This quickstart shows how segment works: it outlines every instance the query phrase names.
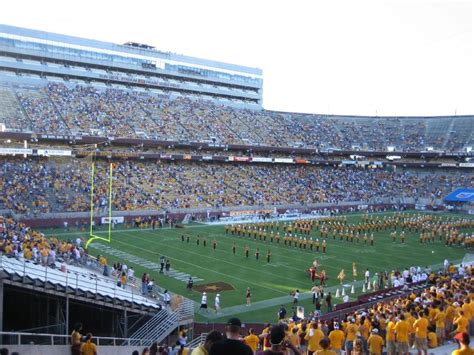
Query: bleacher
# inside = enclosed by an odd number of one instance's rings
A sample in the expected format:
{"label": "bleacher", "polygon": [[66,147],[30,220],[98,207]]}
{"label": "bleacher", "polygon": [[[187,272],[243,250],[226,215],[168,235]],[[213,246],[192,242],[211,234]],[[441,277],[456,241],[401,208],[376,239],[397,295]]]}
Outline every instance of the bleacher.
{"label": "bleacher", "polygon": [[0,261],[1,272],[0,277],[13,283],[21,284],[26,287],[36,288],[40,288],[65,294],[72,295],[78,298],[104,304],[110,304],[144,312],[148,312],[153,313],[162,309],[162,306],[155,300],[151,300],[143,296],[138,292],[132,288],[121,288],[110,278],[102,277],[88,270],[81,267],[70,265],[65,266],[58,262],[56,262],[54,267],[47,267],[25,260],[20,260],[2,255]]}
{"label": "bleacher", "polygon": [[37,133],[91,135],[146,139],[203,142],[211,141],[221,144],[234,144],[256,146],[350,149],[355,145],[365,150],[385,150],[390,145],[404,151],[422,151],[427,145],[456,152],[473,143],[471,134],[474,120],[473,116],[431,117],[413,117],[407,118],[389,117],[326,116],[310,114],[282,113],[262,110],[238,108],[213,101],[186,97],[173,98],[169,96],[152,92],[134,91],[118,87],[86,86],[67,84],[55,81],[44,87],[23,87],[5,84],[0,91],[0,123],[5,123],[8,130],[32,131]]}

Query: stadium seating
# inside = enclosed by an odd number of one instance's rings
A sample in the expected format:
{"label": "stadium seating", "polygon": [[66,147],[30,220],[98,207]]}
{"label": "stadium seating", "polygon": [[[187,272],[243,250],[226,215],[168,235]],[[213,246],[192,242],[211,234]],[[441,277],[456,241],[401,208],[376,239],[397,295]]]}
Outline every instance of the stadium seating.
{"label": "stadium seating", "polygon": [[333,116],[273,112],[253,108],[245,109],[222,105],[209,100],[199,100],[183,97],[172,99],[166,95],[94,86],[73,86],[55,82],[43,87],[14,87],[2,86],[0,92],[0,120],[9,129],[16,131],[32,131],[37,133],[76,134],[183,141],[205,141],[230,144],[347,149],[358,147],[362,149],[386,151],[387,146],[394,146],[400,150],[409,151],[424,150],[428,145],[438,149],[459,150],[472,143],[473,117],[396,118]]}
{"label": "stadium seating", "polygon": [[0,264],[3,273],[2,277],[7,277],[14,281],[19,281],[25,284],[29,284],[67,293],[73,293],[83,297],[106,302],[119,302],[126,306],[132,306],[141,309],[145,309],[152,311],[162,308],[158,304],[130,290],[118,287],[111,279],[103,278],[89,272],[85,269],[68,264],[66,272],[61,271],[61,267],[60,263],[56,263],[56,267],[47,267],[25,260],[19,260],[2,255]]}
{"label": "stadium seating", "polygon": [[[117,210],[156,209],[165,208],[198,208],[250,205],[276,205],[369,200],[396,197],[435,199],[441,198],[458,186],[468,186],[472,183],[469,175],[458,171],[427,174],[422,171],[410,170],[393,172],[382,170],[367,170],[355,168],[341,168],[308,166],[216,164],[165,162],[143,162],[123,161],[116,164],[114,175],[114,194],[113,207]],[[0,186],[5,193],[0,198],[0,209],[7,208],[19,213],[32,214],[65,211],[88,211],[90,207],[90,177],[91,161],[86,159],[51,159],[46,160],[7,158],[0,169]],[[106,208],[108,199],[107,164],[98,162],[96,166],[95,194],[94,205],[98,208]]]}

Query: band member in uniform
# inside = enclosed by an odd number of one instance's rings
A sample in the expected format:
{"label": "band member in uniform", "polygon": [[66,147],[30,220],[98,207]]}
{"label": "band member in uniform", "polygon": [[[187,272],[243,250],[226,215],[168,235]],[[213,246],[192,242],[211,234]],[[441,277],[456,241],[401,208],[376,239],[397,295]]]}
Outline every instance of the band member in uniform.
{"label": "band member in uniform", "polygon": [[352,268],[353,280],[355,281],[357,277],[357,267],[355,262],[352,263]]}
{"label": "band member in uniform", "polygon": [[326,281],[327,279],[325,270],[323,269],[320,274],[319,276],[320,280],[320,284],[321,286],[325,286],[326,285]]}
{"label": "band member in uniform", "polygon": [[257,261],[259,260],[259,256],[260,252],[259,253],[259,248],[256,248],[255,256]]}
{"label": "band member in uniform", "polygon": [[214,250],[216,250],[217,245],[217,241],[214,239],[212,242],[213,251]]}
{"label": "band member in uniform", "polygon": [[312,282],[314,283],[316,279],[316,274],[317,272],[315,267],[313,266],[312,265],[309,269],[309,271],[310,277]]}
{"label": "band member in uniform", "polygon": [[322,252],[325,253],[326,253],[327,243],[326,245],[326,241],[325,238],[322,242]]}
{"label": "band member in uniform", "polygon": [[345,278],[345,274],[344,269],[341,269],[340,273],[338,274],[337,278],[340,282],[342,284]]}
{"label": "band member in uniform", "polygon": [[236,245],[234,241],[232,248],[232,252],[235,257],[236,251]]}
{"label": "band member in uniform", "polygon": [[268,249],[266,254],[267,262],[268,263],[270,263],[271,253],[269,249]]}
{"label": "band member in uniform", "polygon": [[245,248],[245,255],[248,260],[249,254],[249,246],[246,245]]}
{"label": "band member in uniform", "polygon": [[251,305],[251,291],[249,287],[248,287],[246,291],[246,305],[249,306]]}

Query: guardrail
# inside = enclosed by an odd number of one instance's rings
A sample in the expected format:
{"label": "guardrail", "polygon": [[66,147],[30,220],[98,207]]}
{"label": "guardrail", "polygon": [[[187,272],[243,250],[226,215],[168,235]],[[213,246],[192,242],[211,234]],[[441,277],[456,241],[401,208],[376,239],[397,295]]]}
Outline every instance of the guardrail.
{"label": "guardrail", "polygon": [[[70,335],[66,335],[42,333],[9,332],[0,332],[1,345],[27,345],[31,344],[38,345],[65,345],[70,343]],[[97,345],[129,346],[132,345],[145,346],[145,339],[124,338],[93,336],[93,342]]]}
{"label": "guardrail", "polygon": [[201,333],[200,335],[188,343],[186,345],[187,348],[192,349],[193,349],[205,343],[205,339],[206,339],[208,333]]}
{"label": "guardrail", "polygon": [[[45,283],[49,282],[53,284],[60,284],[65,287],[65,291],[69,287],[77,289],[81,288],[98,294],[99,292],[106,293],[109,297],[117,298],[117,296],[126,297],[128,301],[144,303],[144,297],[133,288],[127,290],[120,287],[110,278],[103,278],[95,274],[89,273],[85,269],[83,273],[77,271],[65,270],[60,267],[55,268],[55,272],[48,266],[43,266],[35,264],[29,261],[7,257],[0,253],[0,268],[6,271],[15,273],[22,278],[22,282],[25,284],[28,278],[35,278]],[[156,303],[156,301],[146,300],[150,303]],[[63,275],[58,274],[58,271],[63,272]]]}

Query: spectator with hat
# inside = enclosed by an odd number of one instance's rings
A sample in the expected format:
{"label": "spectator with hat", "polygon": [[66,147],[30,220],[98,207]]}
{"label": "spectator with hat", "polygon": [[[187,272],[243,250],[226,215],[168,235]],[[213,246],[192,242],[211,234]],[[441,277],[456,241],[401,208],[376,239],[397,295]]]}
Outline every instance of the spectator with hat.
{"label": "spectator with hat", "polygon": [[384,342],[383,338],[379,335],[379,331],[377,328],[373,328],[369,337],[367,341],[370,355],[381,355],[382,353]]}

